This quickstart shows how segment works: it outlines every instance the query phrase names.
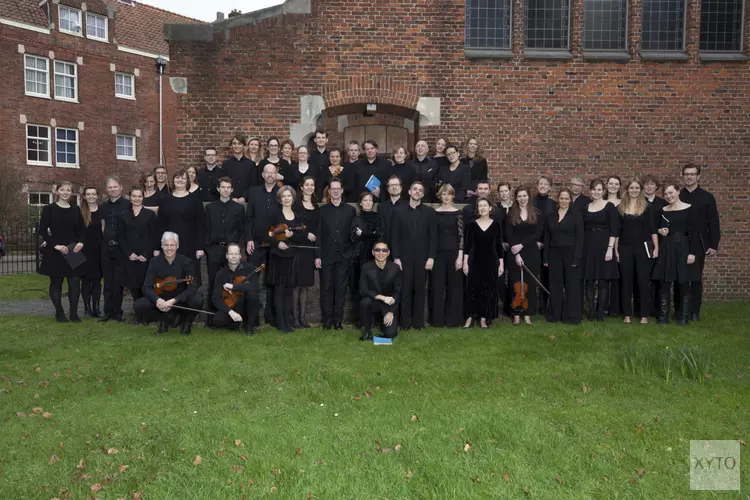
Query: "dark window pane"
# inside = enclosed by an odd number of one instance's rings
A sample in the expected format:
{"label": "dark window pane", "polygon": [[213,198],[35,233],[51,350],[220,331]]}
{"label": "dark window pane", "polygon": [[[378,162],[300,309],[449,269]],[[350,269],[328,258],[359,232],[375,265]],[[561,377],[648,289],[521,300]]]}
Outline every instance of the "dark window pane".
{"label": "dark window pane", "polygon": [[527,0],[525,6],[526,29],[525,34],[525,47],[535,49],[567,49],[569,45],[569,0]]}
{"label": "dark window pane", "polygon": [[684,34],[685,0],[643,0],[643,9],[642,50],[651,51],[679,51],[684,50]]}
{"label": "dark window pane", "polygon": [[742,0],[701,0],[701,21],[700,50],[713,51],[738,52],[742,50],[742,31],[743,9]]}
{"label": "dark window pane", "polygon": [[597,50],[614,50],[623,51],[627,50],[626,30],[627,16],[627,0],[584,0],[584,49]]}
{"label": "dark window pane", "polygon": [[509,49],[511,45],[510,8],[510,0],[466,0],[465,48],[486,48]]}

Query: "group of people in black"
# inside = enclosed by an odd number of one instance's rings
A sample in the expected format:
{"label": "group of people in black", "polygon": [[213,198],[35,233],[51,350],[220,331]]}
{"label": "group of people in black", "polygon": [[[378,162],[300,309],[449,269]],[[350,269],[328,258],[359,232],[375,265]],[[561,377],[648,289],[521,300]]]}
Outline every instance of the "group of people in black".
{"label": "group of people in black", "polygon": [[[589,197],[583,194],[584,180],[576,176],[551,199],[552,180],[543,174],[534,187],[497,184],[498,203],[492,204],[486,161],[475,137],[466,141],[463,150],[440,139],[431,157],[426,142],[419,140],[410,161],[405,147],[395,148],[390,162],[379,156],[376,142],[369,140],[361,145],[351,142],[346,151],[327,147],[328,134],[318,130],[313,150],[274,138],[267,139],[263,155],[260,139],[235,135],[229,143],[233,155],[220,164],[214,147],[205,150],[205,166],[174,171],[169,179],[164,166],[144,174],[126,198],[119,178],[108,177],[104,203],[94,187],[85,187],[81,207],[71,204],[72,185],[66,181],[57,186],[57,201],[43,208],[40,227],[43,248],[42,273],[50,276],[50,294],[58,321],[80,321],[77,310],[81,290],[85,316],[123,322],[123,289],[128,288],[134,300],[134,324],[158,322],[158,334],[177,326],[188,335],[199,312],[207,312],[207,325],[256,333],[262,306],[264,320],[284,333],[307,327],[308,293],[319,273],[322,327],[342,330],[348,290],[353,294],[355,322],[362,330],[361,340],[371,338],[376,322],[384,336],[393,337],[400,331],[426,326],[470,328],[476,320],[483,329],[503,314],[528,324],[538,311],[549,321],[580,323],[587,303],[589,320],[622,314],[626,323],[639,316],[642,324],[655,312],[659,322],[668,322],[673,283],[678,324],[700,319],[704,257],[716,254],[721,233],[714,196],[699,187],[701,166],[690,164],[683,167],[684,188],[668,182],[661,186],[664,199],[655,196],[660,184],[650,175],[623,185],[617,176],[590,181]],[[62,307],[62,281],[68,278],[69,318]],[[206,260],[207,286],[202,294],[201,261]],[[104,309],[99,308],[102,277],[104,282]],[[83,264],[70,257],[79,251],[85,256]]]}

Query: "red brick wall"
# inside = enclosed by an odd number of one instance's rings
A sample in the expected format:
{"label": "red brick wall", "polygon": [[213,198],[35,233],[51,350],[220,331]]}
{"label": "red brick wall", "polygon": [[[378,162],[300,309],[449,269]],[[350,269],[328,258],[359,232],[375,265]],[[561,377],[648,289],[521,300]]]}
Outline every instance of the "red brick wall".
{"label": "red brick wall", "polygon": [[[680,164],[691,161],[707,164],[701,184],[717,196],[724,231],[720,257],[710,260],[707,269],[707,292],[713,299],[748,298],[750,229],[747,214],[750,149],[750,75],[748,62],[701,63],[698,57],[699,0],[688,2],[687,49],[689,62],[644,62],[638,57],[641,0],[631,0],[629,45],[632,62],[584,62],[581,52],[582,0],[573,0],[571,46],[574,57],[572,61],[535,61],[523,59],[523,9],[521,0],[514,0],[513,60],[467,60],[463,50],[464,1],[401,0],[386,2],[330,0],[314,1],[312,16],[280,16],[231,31],[226,40],[221,32],[213,43],[174,42],[170,45],[173,75],[188,77],[188,95],[180,96],[177,121],[180,162],[197,163],[205,143],[226,145],[231,133],[239,129],[253,135],[285,137],[300,117],[300,95],[322,95],[328,106],[371,102],[413,106],[418,97],[441,97],[442,125],[417,129],[417,137],[433,142],[439,137],[463,142],[467,136],[476,134],[488,157],[493,181],[531,182],[541,173],[552,174],[558,186],[574,173],[591,178],[616,173],[625,179],[650,172],[661,178],[678,179]],[[750,14],[745,21],[745,47],[750,36]]]}
{"label": "red brick wall", "polygon": [[[0,24],[0,65],[4,70],[0,85],[0,117],[3,139],[0,143],[0,169],[5,165],[15,165],[25,169],[31,190],[49,192],[53,183],[68,179],[79,186],[92,185],[102,188],[105,176],[117,173],[128,187],[137,181],[140,173],[158,164],[159,150],[158,78],[154,59],[118,51],[115,44],[94,41],[54,31],[48,35]],[[50,51],[54,51],[55,59],[74,62],[81,56],[84,64],[78,66],[78,103],[24,96],[24,57],[18,51],[18,44],[23,44],[26,53],[47,57]],[[84,130],[79,132],[79,169],[26,165],[26,130],[19,117],[26,114],[28,123],[48,125],[53,117],[60,127],[77,128],[79,122],[84,122]],[[173,164],[176,157],[176,131],[171,118],[175,116],[177,100],[168,82],[169,65],[164,79],[164,104],[165,126],[164,132],[165,160],[168,165]],[[138,67],[141,76],[135,78],[136,101],[116,98],[114,94],[114,74],[110,69],[111,62],[116,65],[117,71],[131,72]],[[142,136],[136,139],[137,162],[116,160],[115,149],[115,137],[112,133],[112,125],[121,133],[133,135],[139,128]],[[54,85],[54,75],[50,71],[50,85]]]}

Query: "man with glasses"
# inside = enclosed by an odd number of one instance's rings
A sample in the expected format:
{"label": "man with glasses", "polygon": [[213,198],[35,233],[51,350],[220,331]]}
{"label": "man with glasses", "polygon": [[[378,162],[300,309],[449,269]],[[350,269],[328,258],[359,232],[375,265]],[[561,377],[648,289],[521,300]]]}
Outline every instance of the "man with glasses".
{"label": "man with glasses", "polygon": [[572,206],[584,212],[591,200],[588,196],[582,194],[585,182],[582,176],[575,175],[570,178],[569,183],[569,188],[573,196],[572,199]]}
{"label": "man with glasses", "polygon": [[[245,335],[250,336],[255,333],[254,327],[259,307],[259,278],[252,265],[241,261],[241,245],[237,243],[229,243],[226,247],[226,254],[227,266],[219,270],[216,275],[213,287],[209,289],[212,293],[211,301],[216,314],[213,321],[213,326],[219,328],[228,328],[232,330],[239,330],[245,320]],[[231,307],[223,300],[224,291],[239,293],[235,306]],[[240,282],[235,284],[238,277]],[[230,199],[229,203],[233,203]]]}
{"label": "man with glasses", "polygon": [[392,243],[391,236],[391,229],[394,215],[398,209],[406,205],[402,197],[402,185],[401,180],[397,175],[392,175],[387,182],[387,189],[389,197],[385,200],[380,202],[377,207],[377,212],[382,216],[384,224],[384,238],[387,242]]}
{"label": "man with glasses", "polygon": [[217,160],[217,152],[216,148],[210,147],[205,149],[204,159],[205,163],[203,168],[198,169],[197,174],[197,182],[200,188],[200,198],[202,202],[210,202],[218,200],[220,197],[218,189],[219,179],[225,176],[225,172]]}
{"label": "man with glasses", "polygon": [[392,338],[398,335],[396,315],[401,295],[401,270],[398,265],[388,260],[390,251],[386,242],[378,241],[373,245],[372,254],[375,260],[367,262],[363,267],[359,285],[360,303],[360,316],[363,327],[363,331],[360,340],[367,340],[372,339],[372,327],[375,318],[382,320],[381,333],[383,337]]}
{"label": "man with glasses", "polygon": [[692,206],[696,217],[695,226],[699,231],[700,244],[702,249],[701,253],[695,256],[695,265],[699,265],[701,280],[690,282],[691,304],[690,321],[700,321],[700,312],[702,301],[702,278],[706,255],[712,257],[717,255],[721,236],[720,231],[720,221],[715,197],[709,192],[703,189],[699,185],[701,173],[701,165],[689,163],[682,167],[684,186],[680,192],[680,200]]}

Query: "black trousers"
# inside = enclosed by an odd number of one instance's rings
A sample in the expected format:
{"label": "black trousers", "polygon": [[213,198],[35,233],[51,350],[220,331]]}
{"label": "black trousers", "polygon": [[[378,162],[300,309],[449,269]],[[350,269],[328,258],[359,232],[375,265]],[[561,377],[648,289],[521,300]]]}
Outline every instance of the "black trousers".
{"label": "black trousers", "polygon": [[609,280],[609,284],[610,288],[609,293],[609,300],[606,309],[609,316],[619,316],[622,308],[621,305],[621,280],[618,278]]}
{"label": "black trousers", "polygon": [[705,255],[698,254],[700,255],[696,255],[696,264],[700,270],[700,275],[701,279],[697,281],[689,281],[690,305],[690,309],[689,314],[695,314],[700,315],[702,303],[702,299],[703,285],[702,280],[705,263]]}
{"label": "black trousers", "polygon": [[623,312],[625,316],[633,316],[633,309],[634,293],[637,289],[637,313],[639,317],[648,317],[650,313],[649,291],[650,279],[653,263],[648,257],[643,246],[637,245],[620,245],[619,249],[620,261],[620,268]]}
{"label": "black trousers", "polygon": [[[588,304],[588,319],[592,321],[595,317],[598,320],[604,320],[606,307],[609,303],[609,293],[612,280],[586,280],[584,284],[585,290],[586,300]],[[596,302],[594,299],[596,294]]]}
{"label": "black trousers", "polygon": [[226,265],[226,245],[211,244],[206,246],[205,252],[206,254],[207,274],[209,303],[209,307],[211,311],[215,310],[211,301],[210,296],[213,290],[215,277],[219,270]]}
{"label": "black trousers", "polygon": [[264,263],[266,267],[261,273],[259,281],[265,292],[265,297],[264,320],[266,324],[271,324],[275,322],[275,313],[274,300],[273,285],[268,283],[269,258],[270,254],[267,248],[261,248],[261,242],[256,241],[255,246],[256,250],[248,258],[248,262],[252,264],[256,268]]}
{"label": "black trousers", "polygon": [[402,259],[402,298],[400,308],[401,322],[402,328],[407,329],[412,327],[417,328],[423,328],[425,325],[425,314],[426,292],[427,272],[424,267],[426,262]]}
{"label": "black trousers", "polygon": [[[133,307],[136,316],[142,320],[151,322],[154,321],[167,321],[169,314],[161,311],[157,308],[155,303],[145,296],[136,300]],[[199,309],[202,305],[203,299],[201,294],[196,292],[182,301],[178,301],[176,305]],[[199,313],[192,311],[186,311],[178,309],[171,309],[174,313],[182,316],[187,323],[191,324]]]}
{"label": "black trousers", "polygon": [[105,315],[116,316],[122,316],[123,288],[122,284],[123,276],[122,256],[118,245],[109,245],[103,242],[101,252],[101,264],[103,277],[104,305],[104,311]]}
{"label": "black trousers", "polygon": [[462,325],[464,319],[463,306],[463,287],[464,277],[461,270],[455,270],[455,263],[457,256],[457,251],[450,250],[437,252],[430,280],[431,286],[431,322],[432,326],[440,327],[444,326],[455,327]]}
{"label": "black trousers", "polygon": [[338,323],[343,322],[345,300],[351,265],[351,259],[343,259],[336,262],[322,266],[320,277],[321,283],[321,306],[322,320],[324,324]]}
{"label": "black trousers", "polygon": [[[538,289],[537,295],[538,299],[538,311],[540,315],[546,315],[548,308],[548,301],[549,299],[546,293],[534,282],[534,287]],[[539,276],[539,278],[543,285],[550,291],[550,277],[549,268],[541,265]]]}
{"label": "black trousers", "polygon": [[[255,323],[259,308],[259,293],[254,289],[243,294],[235,305],[234,310],[240,314],[246,322],[247,327],[252,327]],[[213,326],[220,328],[240,329],[241,323],[237,323],[232,320],[228,313],[218,310],[213,318]]]}
{"label": "black trousers", "polygon": [[386,326],[382,324],[382,320],[389,311],[390,307],[383,302],[375,300],[369,297],[362,297],[360,301],[360,317],[364,328],[371,330],[375,321],[380,323],[381,336],[389,338],[396,337],[398,333],[397,320],[396,314],[394,314],[394,319],[390,326]]}
{"label": "black trousers", "polygon": [[581,296],[581,277],[582,271],[580,263],[574,268],[574,249],[571,245],[563,247],[552,247],[548,249],[549,254],[548,261],[549,288],[550,293],[547,319],[551,321],[562,321],[575,324],[580,323],[582,314]]}

